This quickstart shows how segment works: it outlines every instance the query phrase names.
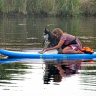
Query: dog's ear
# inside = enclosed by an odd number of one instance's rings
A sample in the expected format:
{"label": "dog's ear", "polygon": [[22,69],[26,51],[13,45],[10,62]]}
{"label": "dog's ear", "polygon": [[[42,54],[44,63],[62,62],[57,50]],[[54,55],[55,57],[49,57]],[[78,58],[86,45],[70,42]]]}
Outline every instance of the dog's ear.
{"label": "dog's ear", "polygon": [[44,31],[48,30],[46,29],[45,27]]}
{"label": "dog's ear", "polygon": [[50,32],[49,31],[49,30],[45,28],[44,31],[46,33]]}

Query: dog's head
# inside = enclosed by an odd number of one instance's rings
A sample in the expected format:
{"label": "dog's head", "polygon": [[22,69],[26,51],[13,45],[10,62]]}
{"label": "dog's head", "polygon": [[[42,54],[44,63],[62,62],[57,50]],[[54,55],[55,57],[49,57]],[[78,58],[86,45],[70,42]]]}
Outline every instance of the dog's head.
{"label": "dog's head", "polygon": [[50,32],[49,30],[45,28],[43,33],[43,37],[45,41],[48,41],[49,36]]}
{"label": "dog's head", "polygon": [[51,43],[49,44],[52,46],[56,46],[57,45],[59,41],[52,33],[53,32],[51,32],[47,29],[45,28],[44,30],[43,37],[45,41],[46,43],[46,41]]}

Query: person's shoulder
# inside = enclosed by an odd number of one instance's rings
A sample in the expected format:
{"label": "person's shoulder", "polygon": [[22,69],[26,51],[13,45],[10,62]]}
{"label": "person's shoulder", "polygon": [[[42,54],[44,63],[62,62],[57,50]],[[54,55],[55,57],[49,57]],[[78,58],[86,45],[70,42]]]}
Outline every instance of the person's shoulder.
{"label": "person's shoulder", "polygon": [[70,34],[65,33],[64,32],[62,36],[68,36]]}
{"label": "person's shoulder", "polygon": [[72,36],[74,35],[64,33],[64,36]]}

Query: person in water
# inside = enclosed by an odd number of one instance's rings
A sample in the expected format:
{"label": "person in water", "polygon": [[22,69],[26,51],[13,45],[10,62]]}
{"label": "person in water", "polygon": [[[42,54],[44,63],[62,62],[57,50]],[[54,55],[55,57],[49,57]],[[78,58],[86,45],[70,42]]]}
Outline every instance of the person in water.
{"label": "person in water", "polygon": [[54,49],[62,48],[62,54],[83,54],[82,50],[81,52],[82,48],[82,45],[79,39],[72,35],[65,33],[63,33],[63,31],[61,29],[57,28],[53,30],[53,34],[58,40],[59,38],[59,42],[57,46],[56,44],[56,46],[51,48],[47,48],[45,49],[46,51]]}

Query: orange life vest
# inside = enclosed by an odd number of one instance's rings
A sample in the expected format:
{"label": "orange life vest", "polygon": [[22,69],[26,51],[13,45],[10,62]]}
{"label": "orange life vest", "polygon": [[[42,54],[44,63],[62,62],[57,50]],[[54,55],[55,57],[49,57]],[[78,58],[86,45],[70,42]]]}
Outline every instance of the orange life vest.
{"label": "orange life vest", "polygon": [[86,54],[93,54],[95,52],[89,47],[83,47],[81,51],[85,53]]}

